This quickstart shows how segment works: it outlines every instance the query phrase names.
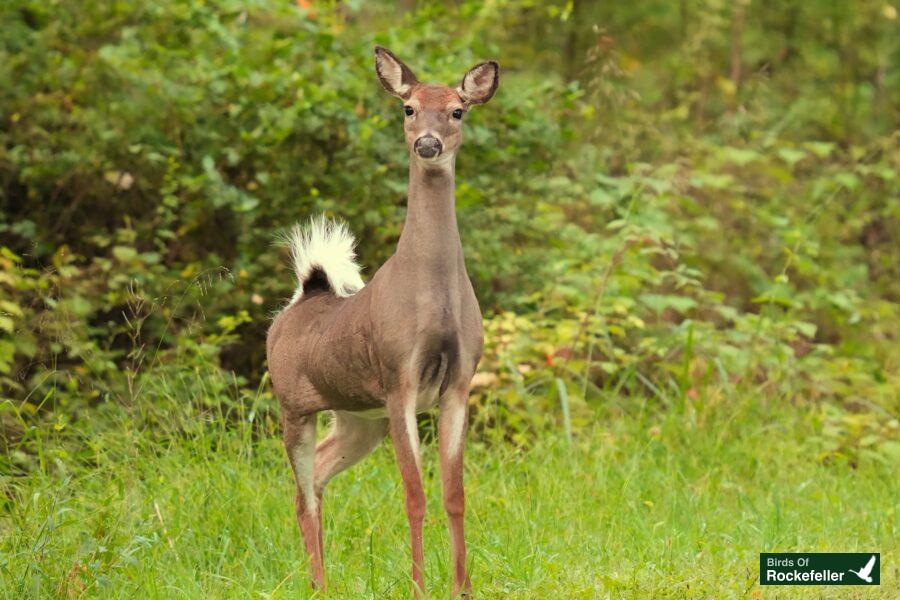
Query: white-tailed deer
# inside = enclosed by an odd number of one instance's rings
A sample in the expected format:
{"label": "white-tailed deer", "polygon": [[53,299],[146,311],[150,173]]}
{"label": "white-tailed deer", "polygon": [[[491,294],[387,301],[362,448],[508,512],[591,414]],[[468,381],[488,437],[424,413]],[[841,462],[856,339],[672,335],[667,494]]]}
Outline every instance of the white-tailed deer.
{"label": "white-tailed deer", "polygon": [[[275,318],[267,337],[267,358],[273,386],[281,405],[284,441],[297,483],[296,514],[309,556],[313,585],[325,588],[321,516],[323,490],[330,479],[371,452],[390,431],[403,482],[411,537],[413,590],[417,596],[424,593],[422,532],[426,501],[422,480],[416,415],[439,404],[439,449],[444,505],[449,519],[454,595],[470,590],[464,536],[463,446],[467,422],[468,387],[482,353],[483,331],[480,309],[466,270],[455,214],[455,158],[460,146],[462,117],[471,106],[489,101],[499,84],[499,65],[493,61],[480,63],[467,72],[457,88],[419,83],[412,71],[387,49],[375,46],[375,70],[386,91],[403,100],[406,141],[410,152],[407,218],[394,254],[364,286],[354,259],[354,240],[344,226],[319,217],[306,227],[293,229],[290,241],[299,286],[290,304]],[[316,413],[325,410],[335,411],[333,430],[316,446]]]}

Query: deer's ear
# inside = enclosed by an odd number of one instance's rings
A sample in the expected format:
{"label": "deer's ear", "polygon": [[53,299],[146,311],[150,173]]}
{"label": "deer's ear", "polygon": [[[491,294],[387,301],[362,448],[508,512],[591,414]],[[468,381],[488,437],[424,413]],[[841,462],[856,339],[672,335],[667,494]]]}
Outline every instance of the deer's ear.
{"label": "deer's ear", "polygon": [[418,82],[412,71],[389,50],[380,46],[375,46],[375,66],[378,77],[383,87],[391,94],[404,100],[409,98],[413,88]]}
{"label": "deer's ear", "polygon": [[483,104],[492,98],[499,84],[499,64],[493,60],[480,63],[469,70],[464,76],[462,81],[457,90],[461,98],[468,104]]}

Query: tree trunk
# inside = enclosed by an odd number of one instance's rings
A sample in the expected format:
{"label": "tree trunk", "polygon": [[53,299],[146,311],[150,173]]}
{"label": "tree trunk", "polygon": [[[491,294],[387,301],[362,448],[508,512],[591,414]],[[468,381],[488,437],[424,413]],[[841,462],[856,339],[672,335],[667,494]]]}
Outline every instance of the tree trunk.
{"label": "tree trunk", "polygon": [[731,64],[730,77],[734,86],[736,96],[739,92],[742,81],[742,37],[744,26],[746,8],[743,2],[738,2],[735,7],[732,32],[731,47]]}
{"label": "tree trunk", "polygon": [[569,26],[565,43],[564,56],[565,54],[565,71],[568,80],[576,80],[581,72],[579,56],[580,50],[579,46],[580,32],[579,28],[581,19],[581,10],[582,4],[581,0],[573,0],[572,7],[572,12],[569,18]]}

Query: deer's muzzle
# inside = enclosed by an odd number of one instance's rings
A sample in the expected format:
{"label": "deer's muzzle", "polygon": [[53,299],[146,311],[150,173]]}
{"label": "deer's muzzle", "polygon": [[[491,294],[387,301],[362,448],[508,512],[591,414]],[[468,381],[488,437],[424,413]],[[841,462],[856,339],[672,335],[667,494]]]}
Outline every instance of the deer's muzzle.
{"label": "deer's muzzle", "polygon": [[429,134],[421,137],[417,139],[414,145],[414,150],[419,157],[426,158],[433,158],[439,155],[442,150],[442,142],[435,137]]}

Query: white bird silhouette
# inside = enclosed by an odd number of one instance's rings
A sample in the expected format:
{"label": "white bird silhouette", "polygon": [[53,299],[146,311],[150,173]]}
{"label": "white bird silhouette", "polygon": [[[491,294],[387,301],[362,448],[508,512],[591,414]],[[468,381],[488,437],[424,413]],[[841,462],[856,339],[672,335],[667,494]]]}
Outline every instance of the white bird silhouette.
{"label": "white bird silhouette", "polygon": [[860,578],[868,583],[872,583],[872,578],[870,574],[874,566],[877,557],[873,554],[863,569],[856,571],[849,569],[849,571],[855,574]]}

